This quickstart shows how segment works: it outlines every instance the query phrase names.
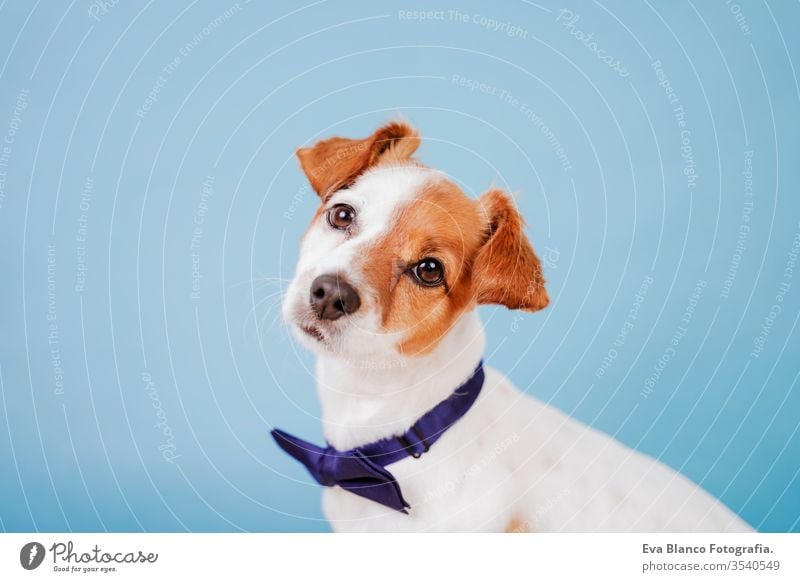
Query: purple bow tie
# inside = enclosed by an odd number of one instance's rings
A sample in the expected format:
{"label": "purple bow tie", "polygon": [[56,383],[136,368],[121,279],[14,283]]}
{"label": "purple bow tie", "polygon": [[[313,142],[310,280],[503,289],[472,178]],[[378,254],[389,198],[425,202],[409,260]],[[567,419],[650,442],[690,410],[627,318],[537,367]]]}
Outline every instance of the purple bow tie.
{"label": "purple bow tie", "polygon": [[409,456],[417,458],[429,449],[443,433],[466,413],[478,397],[484,382],[482,363],[480,363],[471,377],[448,397],[424,415],[404,434],[387,438],[345,451],[340,451],[329,445],[325,449],[276,429],[272,431],[272,435],[278,445],[287,453],[305,466],[317,482],[324,486],[339,486],[353,493],[405,513],[410,506],[403,497],[399,485],[393,475],[384,467]]}

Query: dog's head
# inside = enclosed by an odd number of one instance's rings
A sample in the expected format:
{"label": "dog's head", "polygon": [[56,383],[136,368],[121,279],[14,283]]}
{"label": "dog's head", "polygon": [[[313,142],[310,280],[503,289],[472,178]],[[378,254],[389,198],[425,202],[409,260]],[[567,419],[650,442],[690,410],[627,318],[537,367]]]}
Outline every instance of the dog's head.
{"label": "dog's head", "polygon": [[426,354],[433,349],[463,313],[479,304],[500,304],[513,309],[536,311],[549,304],[540,263],[523,231],[523,222],[510,196],[494,189],[473,201],[440,172],[424,167],[411,157],[419,146],[419,135],[407,123],[386,124],[366,139],[331,138],[297,151],[300,165],[322,201],[303,239],[296,275],[289,286],[284,305],[284,316],[303,343],[315,351],[346,357]]}

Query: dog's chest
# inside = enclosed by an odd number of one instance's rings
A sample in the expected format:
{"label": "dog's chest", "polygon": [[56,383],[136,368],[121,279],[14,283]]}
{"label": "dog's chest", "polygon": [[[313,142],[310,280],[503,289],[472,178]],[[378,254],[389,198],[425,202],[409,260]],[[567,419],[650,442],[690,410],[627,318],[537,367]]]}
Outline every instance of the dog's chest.
{"label": "dog's chest", "polygon": [[409,457],[386,467],[397,479],[404,496],[411,506],[408,514],[400,513],[337,488],[326,490],[324,494],[324,511],[337,531],[503,531],[514,503],[516,482],[512,475],[513,469],[509,454],[515,440],[514,432],[487,425],[486,403],[478,403],[473,410],[445,433],[428,452],[417,458]]}

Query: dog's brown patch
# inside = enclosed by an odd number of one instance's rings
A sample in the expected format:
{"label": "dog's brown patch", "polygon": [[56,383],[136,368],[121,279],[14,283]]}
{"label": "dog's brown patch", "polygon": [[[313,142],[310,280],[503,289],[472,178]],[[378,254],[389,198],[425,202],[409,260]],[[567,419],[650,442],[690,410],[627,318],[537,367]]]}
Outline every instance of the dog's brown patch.
{"label": "dog's brown patch", "polygon": [[[472,288],[472,261],[482,242],[483,224],[480,209],[451,182],[440,180],[428,184],[416,198],[398,210],[389,233],[383,237],[364,254],[365,266],[363,270],[368,276],[368,284],[377,291],[384,329],[389,332],[406,332],[398,347],[405,354],[424,354],[431,350],[446,333],[462,313],[474,303]],[[436,287],[423,287],[415,282],[409,270],[416,263],[427,257],[437,258],[444,265],[445,280],[443,285]]]}
{"label": "dog's brown patch", "polygon": [[[464,311],[479,303],[496,303],[512,308],[535,311],[546,306],[549,300],[545,287],[540,263],[524,234],[522,219],[508,196],[497,190],[490,191],[477,201],[471,200],[449,181],[440,180],[429,184],[411,203],[398,210],[389,233],[363,254],[369,284],[378,294],[384,329],[389,332],[407,331],[398,348],[404,353],[416,356],[431,351]],[[416,284],[407,269],[426,257],[434,257],[445,265],[445,284],[435,288],[426,288]]]}
{"label": "dog's brown patch", "polygon": [[391,122],[378,129],[369,137],[362,139],[354,139],[334,137],[318,142],[312,147],[298,149],[296,154],[311,185],[320,197],[324,200],[333,192],[352,183],[362,173],[381,162],[397,163],[403,161],[408,161],[419,146],[419,138],[416,132],[410,125],[400,122]]}
{"label": "dog's brown patch", "polygon": [[513,517],[507,525],[505,529],[505,533],[529,533],[532,531],[529,527],[529,525],[526,521],[521,518],[517,517]]}
{"label": "dog's brown patch", "polygon": [[512,309],[519,309],[532,312],[537,311],[547,306],[549,299],[540,262],[523,231],[524,223],[512,200],[500,190],[491,190],[481,197],[480,202],[485,211],[489,227],[487,234],[488,238],[475,260],[474,277],[478,304],[500,304]]}

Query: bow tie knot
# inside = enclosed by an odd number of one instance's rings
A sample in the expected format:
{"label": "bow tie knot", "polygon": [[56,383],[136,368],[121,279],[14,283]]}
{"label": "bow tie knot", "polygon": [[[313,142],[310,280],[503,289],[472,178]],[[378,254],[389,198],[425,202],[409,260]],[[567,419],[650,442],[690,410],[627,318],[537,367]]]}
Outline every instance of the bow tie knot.
{"label": "bow tie knot", "polygon": [[332,446],[328,446],[324,451],[320,457],[319,464],[320,484],[329,487],[336,485],[337,479],[336,475],[340,472],[340,467],[342,463],[341,456],[342,454]]}

